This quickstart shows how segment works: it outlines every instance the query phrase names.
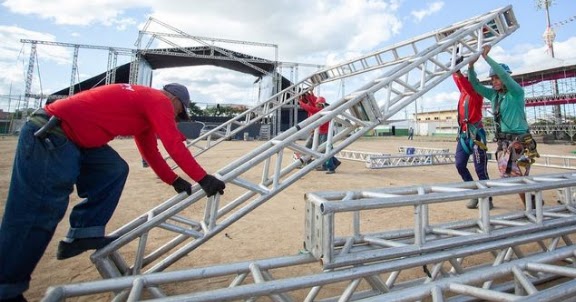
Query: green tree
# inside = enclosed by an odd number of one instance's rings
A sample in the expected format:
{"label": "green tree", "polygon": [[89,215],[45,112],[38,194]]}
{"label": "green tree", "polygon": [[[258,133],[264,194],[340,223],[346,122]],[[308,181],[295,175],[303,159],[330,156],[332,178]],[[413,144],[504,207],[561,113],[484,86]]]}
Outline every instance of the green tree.
{"label": "green tree", "polygon": [[202,109],[194,102],[191,102],[189,106],[188,111],[191,116],[200,116],[204,115],[204,113]]}

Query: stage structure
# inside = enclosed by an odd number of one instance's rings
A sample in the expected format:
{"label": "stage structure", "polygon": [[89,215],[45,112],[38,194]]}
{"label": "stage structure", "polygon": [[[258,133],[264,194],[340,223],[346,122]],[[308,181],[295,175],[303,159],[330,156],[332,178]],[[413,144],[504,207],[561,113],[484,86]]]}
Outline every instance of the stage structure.
{"label": "stage structure", "polygon": [[[325,83],[362,74],[369,71],[377,71],[375,77],[357,90],[332,103],[320,112],[264,143],[259,147],[218,170],[215,175],[227,183],[227,194],[207,198],[199,186],[195,185],[191,196],[181,193],[162,203],[110,234],[122,237],[90,256],[103,278],[117,278],[128,275],[146,275],[160,272],[186,261],[187,256],[219,233],[257,208],[375,127],[386,121],[469,62],[479,56],[483,45],[487,43],[495,44],[514,32],[518,27],[512,8],[508,6],[415,38],[393,46],[314,73],[302,81],[277,93],[257,107],[251,109],[222,127],[230,133],[262,119],[303,94]],[[317,127],[330,121],[330,129],[327,142],[319,145]],[[193,140],[192,147],[206,142],[206,147],[200,150],[205,152],[218,142],[210,139],[211,132],[201,136],[204,140]],[[292,152],[299,152],[305,160],[311,159],[311,164],[301,169],[296,169],[301,164],[292,160]],[[310,149],[297,143],[299,139],[314,131],[313,145]],[[163,289],[143,283],[143,287],[156,297],[164,297]],[[198,202],[205,207],[203,214],[185,210]],[[164,234],[159,237],[168,239],[151,245],[148,241],[149,236],[156,236],[158,232]],[[456,66],[452,64],[459,54],[466,58]],[[263,281],[268,276],[263,271],[261,275]],[[242,283],[245,277],[240,277],[236,282]],[[383,288],[376,279],[374,285]],[[334,127],[336,123],[343,126]]]}
{"label": "stage structure", "polygon": [[[303,68],[320,69],[322,65],[291,62],[278,62],[278,46],[273,44],[195,36],[190,35],[172,26],[150,17],[140,33],[135,45],[137,49],[125,48],[22,39],[22,43],[31,45],[30,56],[27,71],[24,98],[18,108],[39,108],[42,104],[42,99],[46,99],[48,103],[54,100],[68,96],[78,92],[102,85],[114,83],[127,83],[151,86],[153,70],[166,68],[190,66],[210,65],[252,75],[261,82],[270,77],[273,87],[260,97],[265,100],[275,93],[291,85],[298,78],[298,70]],[[35,64],[39,45],[73,48],[72,65],[70,86],[48,95],[31,93]],[[106,72],[77,83],[78,58],[80,49],[90,49],[108,51],[108,60]],[[270,59],[261,58],[225,48],[217,45],[232,47],[236,45],[248,46],[248,52],[260,48],[273,49],[273,54]],[[271,126],[272,136],[281,130],[280,109],[268,116],[266,122]],[[290,128],[298,121],[298,107],[294,101],[290,106],[285,106],[284,110],[291,110],[287,123]],[[118,66],[118,60],[119,56],[128,56],[131,62]],[[170,48],[151,48],[160,42]],[[288,71],[291,78],[283,77],[281,71]],[[34,103],[30,105],[30,99],[35,99]]]}

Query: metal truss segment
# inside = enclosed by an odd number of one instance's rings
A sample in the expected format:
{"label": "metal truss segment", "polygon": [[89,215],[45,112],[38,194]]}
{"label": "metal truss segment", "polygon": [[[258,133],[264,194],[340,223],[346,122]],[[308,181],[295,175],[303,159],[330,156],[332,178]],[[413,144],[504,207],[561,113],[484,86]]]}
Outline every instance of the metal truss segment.
{"label": "metal truss segment", "polygon": [[[240,132],[250,125],[267,119],[275,112],[284,106],[292,104],[304,93],[310,91],[320,84],[344,78],[379,69],[387,70],[383,77],[358,90],[373,93],[384,88],[389,91],[389,96],[383,100],[377,100],[384,103],[380,110],[372,111],[378,115],[368,119],[376,118],[383,121],[396,113],[423,93],[438,84],[454,70],[461,68],[475,55],[480,48],[481,43],[496,43],[517,29],[517,23],[498,23],[496,34],[486,35],[482,41],[478,41],[478,32],[482,32],[482,27],[493,23],[505,13],[512,14],[511,7],[505,7],[435,32],[429,33],[371,54],[365,55],[338,65],[326,68],[315,73],[303,80],[279,92],[257,106],[234,118],[226,123],[203,134],[198,138],[189,143],[188,146],[196,145],[204,141],[212,143],[208,146],[200,149],[193,155],[198,156],[219,143]],[[451,58],[456,49],[455,45],[470,45],[467,49],[460,54],[467,57],[459,66],[444,67],[450,63],[441,64]],[[237,120],[247,121],[245,125],[237,128],[223,137],[217,135],[221,127],[225,127]],[[427,46],[424,51],[419,51],[415,44],[423,44]],[[414,75],[419,81],[412,81],[410,75],[419,71],[421,75]],[[354,113],[364,118],[363,110],[358,110]],[[345,100],[356,99],[354,95],[344,97]],[[427,65],[435,66],[431,71]],[[439,36],[438,31],[447,35]],[[432,59],[432,64],[424,64]]]}
{"label": "metal truss segment", "polygon": [[391,154],[388,154],[373,152],[358,151],[350,150],[341,150],[337,155],[338,158],[355,161],[367,162],[371,157],[389,156]]}
{"label": "metal truss segment", "polygon": [[[576,219],[573,213],[561,206],[545,209],[540,206],[535,209],[527,210],[521,215],[515,217],[491,215],[489,211],[480,211],[478,222],[470,221],[467,225],[450,223],[428,226],[428,205],[440,202],[451,202],[477,198],[487,201],[488,196],[506,195],[521,191],[539,196],[543,190],[554,190],[558,187],[571,186],[576,180],[572,174],[559,174],[551,177],[524,179],[504,179],[478,182],[478,185],[467,183],[456,183],[423,188],[418,190],[380,189],[378,193],[403,194],[395,196],[373,198],[370,192],[346,192],[324,194],[320,193],[307,194],[307,202],[315,204],[308,207],[308,214],[317,217],[314,228],[307,229],[306,246],[316,248],[308,250],[322,261],[327,268],[356,264],[360,256],[365,263],[368,257],[373,257],[375,261],[422,250],[429,246],[434,249],[454,241],[462,243],[477,240],[482,241],[490,238],[541,227],[546,228],[564,219]],[[345,222],[334,218],[341,213],[411,206],[423,206],[422,210],[415,211],[413,232],[408,229],[384,232],[380,230],[363,231],[356,229],[351,235],[334,235],[335,221]],[[530,216],[545,217],[542,212],[560,213],[571,216],[562,218],[547,216],[546,220],[535,220]],[[349,238],[354,238],[354,246],[348,247],[345,254],[338,252]],[[354,196],[343,203],[335,196]],[[518,257],[523,257],[521,249],[511,248]],[[353,216],[352,220],[346,222],[358,226],[357,216]],[[406,246],[406,238],[413,238],[413,244]],[[490,194],[477,194],[487,190]],[[515,184],[512,186],[504,186],[504,184]],[[558,246],[553,240],[552,246]],[[389,243],[396,240],[398,244]],[[317,231],[320,226],[323,232]],[[428,235],[438,235],[434,238]]]}

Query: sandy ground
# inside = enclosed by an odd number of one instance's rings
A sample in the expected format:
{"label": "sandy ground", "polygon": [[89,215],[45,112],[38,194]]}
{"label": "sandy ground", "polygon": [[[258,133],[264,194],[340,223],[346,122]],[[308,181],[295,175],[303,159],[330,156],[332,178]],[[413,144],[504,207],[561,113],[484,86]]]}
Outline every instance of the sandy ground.
{"label": "sandy ground", "polygon": [[[220,234],[192,253],[181,263],[174,264],[171,270],[279,256],[295,255],[301,249],[304,235],[304,196],[306,192],[388,187],[423,184],[457,182],[461,180],[453,165],[447,165],[383,169],[367,169],[364,163],[344,160],[336,174],[327,175],[322,172],[313,171],[230,227]],[[139,155],[132,139],[119,139],[110,143],[130,165],[130,174],[118,208],[107,228],[108,233],[118,228],[174,195],[173,188],[160,182],[150,169],[142,168]],[[68,223],[66,217],[60,224],[54,237],[32,277],[31,286],[25,295],[31,302],[40,300],[49,286],[98,280],[100,276],[91,262],[88,253],[63,261],[56,260],[55,255],[58,242],[67,231]],[[408,141],[404,138],[389,137],[385,138],[361,139],[345,149],[396,154],[399,146],[409,146],[435,148],[449,148],[452,153],[455,149],[455,141],[416,137],[414,141]],[[214,172],[264,143],[257,141],[230,141],[221,144],[198,157],[198,161],[210,172]],[[0,142],[0,214],[2,214],[9,184],[16,141],[16,137],[1,137]],[[465,209],[464,201],[457,207],[447,205],[434,212],[432,219],[436,221],[447,221],[477,216],[477,211]],[[516,196],[495,198],[495,214],[521,209],[521,203]],[[382,225],[397,228],[404,221],[411,225],[411,211],[377,217]],[[576,146],[565,144],[547,145],[539,144],[540,154],[571,156]],[[540,167],[533,167],[532,175],[569,172],[568,170]],[[495,163],[489,163],[489,173],[492,178],[499,178]],[[78,202],[78,197],[72,194],[70,208]],[[189,210],[202,212],[202,205],[195,205]],[[491,143],[488,148],[492,151],[497,147]],[[108,300],[110,296],[103,296],[100,300]],[[230,198],[234,191],[226,191]]]}

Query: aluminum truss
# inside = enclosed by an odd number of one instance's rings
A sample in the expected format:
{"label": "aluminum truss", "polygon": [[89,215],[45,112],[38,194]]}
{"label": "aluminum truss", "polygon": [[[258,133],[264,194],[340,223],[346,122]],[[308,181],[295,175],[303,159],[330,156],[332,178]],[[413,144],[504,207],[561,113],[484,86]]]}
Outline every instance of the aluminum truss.
{"label": "aluminum truss", "polygon": [[423,154],[438,154],[449,153],[449,149],[447,148],[435,148],[419,147],[405,146],[401,146],[398,148],[398,152],[404,154],[414,154],[418,155]]}
{"label": "aluminum truss", "polygon": [[[114,300],[141,301],[146,293],[155,301],[227,301],[268,297],[274,301],[416,301],[429,297],[434,301],[443,301],[449,297],[457,301],[469,301],[473,298],[495,301],[510,301],[521,298],[527,301],[561,301],[574,295],[576,271],[573,266],[576,249],[571,239],[576,233],[576,203],[543,208],[541,197],[548,190],[567,189],[576,186],[576,174],[554,174],[529,177],[465,183],[376,189],[363,191],[307,193],[306,246],[310,252],[298,255],[227,264],[168,272],[155,273],[52,287],[44,298],[44,302],[61,301],[66,298],[104,293],[118,294]],[[359,217],[365,211],[394,208],[413,208],[413,229],[379,230],[377,225],[367,233],[362,230]],[[481,202],[478,219],[449,221],[437,224],[429,223],[429,206],[436,204],[451,204],[469,198],[480,198]],[[518,192],[537,196],[536,209],[491,216],[487,208],[489,196],[516,195]],[[163,287],[183,283],[181,292],[170,294]],[[323,261],[324,271],[313,270],[310,265],[317,263],[317,258]],[[333,216],[348,213],[353,213],[351,218],[340,220]],[[352,234],[338,235],[336,230],[353,230]],[[413,278],[402,278],[402,272],[412,272]],[[551,287],[545,284],[553,279],[557,286]],[[350,229],[341,223],[354,225]],[[216,285],[211,280],[221,280]]]}
{"label": "aluminum truss", "polygon": [[455,164],[455,153],[431,153],[429,154],[396,155],[378,156],[371,156],[366,162],[366,167],[372,169],[377,169],[412,166],[423,166],[447,164]]}
{"label": "aluminum truss", "polygon": [[350,150],[341,150],[337,155],[338,158],[349,160],[367,162],[371,157],[375,157],[388,156],[391,154],[388,154],[373,152],[356,151]]}
{"label": "aluminum truss", "polygon": [[[356,265],[369,262],[416,254],[426,251],[446,248],[453,244],[459,245],[486,242],[504,234],[511,235],[510,230],[522,231],[542,227],[547,223],[551,223],[558,217],[576,219],[574,204],[571,200],[562,207],[552,208],[549,212],[542,209],[542,191],[551,190],[561,187],[568,191],[576,181],[576,174],[560,174],[553,175],[502,179],[495,181],[462,182],[443,185],[421,186],[361,191],[314,193],[307,194],[307,231],[305,244],[308,250],[324,263],[325,269],[349,265]],[[386,232],[380,230],[360,231],[360,212],[369,210],[398,208],[399,207],[412,207],[415,214],[413,228]],[[466,222],[451,223],[434,226],[430,224],[429,205],[440,203],[466,200],[477,197],[480,201],[479,219]],[[491,216],[488,207],[488,197],[517,194],[525,192],[528,200],[534,195],[536,199],[536,210],[528,207],[523,214],[499,217]],[[350,223],[354,228],[351,234],[335,236],[335,216],[354,212],[354,218]],[[530,186],[530,190],[525,190],[526,186]]]}
{"label": "aluminum truss", "polygon": [[[162,271],[171,266],[232,224],[257,208],[335,154],[398,112],[473,59],[480,55],[481,46],[487,42],[494,44],[505,38],[518,28],[511,5],[474,18],[401,45],[411,49],[413,54],[406,56],[398,56],[398,47],[392,47],[383,52],[393,56],[388,60],[375,60],[383,71],[382,75],[351,94],[333,103],[319,113],[291,128],[219,170],[215,175],[227,183],[227,194],[206,199],[204,193],[199,186],[195,185],[191,196],[181,193],[171,198],[111,234],[122,235],[119,239],[94,253],[91,258],[104,278],[113,278],[126,275],[147,274]],[[360,59],[324,71],[321,75],[317,74],[289,89],[274,96],[260,109],[266,112],[272,112],[287,101],[298,96],[296,87],[303,87],[307,90],[321,82],[360,73],[376,68]],[[148,247],[147,239],[152,233],[163,231],[175,236],[158,248]],[[313,158],[312,164],[302,169],[296,169],[299,164],[284,156],[285,150],[302,153],[305,159]],[[319,145],[317,127],[329,121],[331,130],[326,143]],[[257,112],[250,110],[226,125],[249,123],[255,122],[250,113]],[[300,138],[314,131],[313,148],[307,148],[296,143]],[[206,202],[203,215],[184,210],[199,201]],[[426,39],[435,41],[431,45],[419,51],[414,42]],[[458,49],[466,58],[458,66],[451,65]],[[261,171],[258,178],[249,176],[249,171]],[[383,92],[382,100],[376,101],[376,92]],[[345,127],[332,127],[335,121]],[[210,134],[203,136],[210,144]],[[364,59],[380,57],[373,54]],[[132,242],[138,246],[134,252]]]}
{"label": "aluminum truss", "polygon": [[[456,56],[456,49],[460,48],[460,54],[468,57],[456,67],[462,68],[472,56],[478,56],[478,51],[484,43],[496,43],[516,30],[518,26],[511,7],[505,7],[417,37],[378,51],[318,71],[272,96],[267,100],[207,132],[187,144],[188,148],[193,148],[196,157],[223,141],[241,132],[248,127],[270,117],[284,106],[295,103],[301,95],[324,83],[342,79],[377,70],[385,70],[384,76],[345,97],[346,101],[372,97],[377,90],[385,89],[385,103],[378,111],[389,113],[395,113],[406,105],[441,81],[456,69],[448,63]],[[417,72],[419,79],[413,83],[408,83]],[[370,114],[371,109],[367,108],[366,112],[355,112],[359,114]],[[381,119],[388,120],[389,116],[376,115]],[[344,109],[333,105],[330,110]],[[348,122],[343,126],[350,126]]]}
{"label": "aluminum truss", "polygon": [[[398,154],[393,155],[374,152],[369,152],[349,150],[343,150],[339,152],[337,156],[342,159],[366,162],[366,168],[386,168],[429,165],[446,164],[455,164],[455,154],[449,152],[449,149],[437,148],[413,147],[402,146],[398,148]],[[576,169],[576,156],[562,156],[541,154],[539,158],[533,165],[553,168],[570,169]],[[495,159],[495,153],[489,153],[491,160]]]}
{"label": "aluminum truss", "polygon": [[[33,108],[39,108],[41,104],[41,99],[60,99],[74,94],[75,81],[77,77],[78,61],[79,49],[82,48],[104,50],[108,50],[109,52],[106,75],[106,83],[108,84],[114,81],[117,64],[117,55],[135,55],[135,50],[124,48],[115,47],[80,44],[65,43],[59,42],[35,40],[21,39],[20,42],[26,44],[31,44],[31,51],[26,78],[25,89],[25,103],[23,108],[29,108],[29,98],[35,98],[36,100]],[[72,66],[70,80],[69,95],[54,95],[32,94],[31,91],[31,87],[33,78],[34,62],[37,58],[37,45],[43,45],[63,47],[70,47],[74,49],[72,59]]]}

